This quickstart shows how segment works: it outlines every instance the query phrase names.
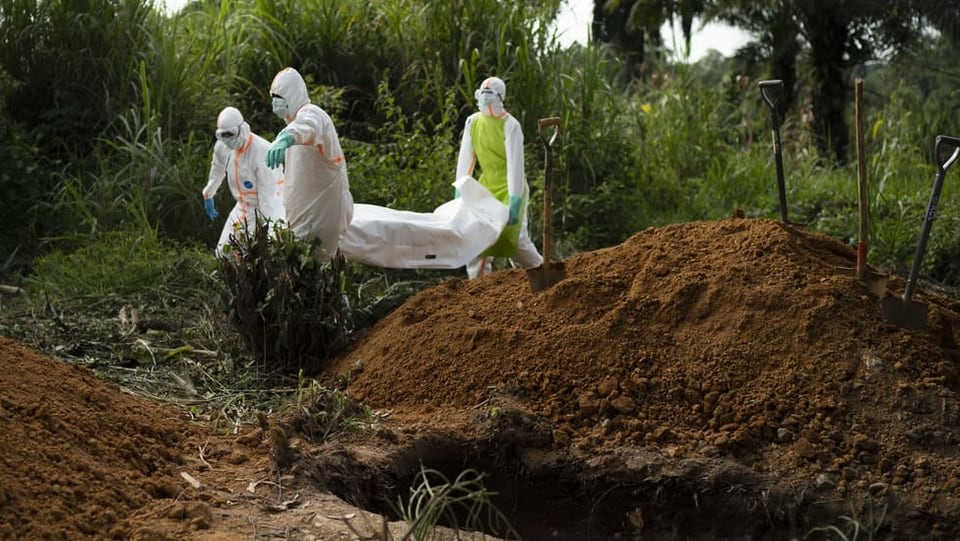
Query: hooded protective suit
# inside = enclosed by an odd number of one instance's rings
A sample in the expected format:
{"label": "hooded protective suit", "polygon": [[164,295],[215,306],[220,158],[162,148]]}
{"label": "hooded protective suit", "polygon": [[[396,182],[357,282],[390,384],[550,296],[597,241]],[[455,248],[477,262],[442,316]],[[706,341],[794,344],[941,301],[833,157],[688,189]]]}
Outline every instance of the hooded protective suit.
{"label": "hooded protective suit", "polygon": [[274,77],[270,90],[275,102],[274,111],[288,123],[273,143],[293,137],[283,157],[285,180],[283,194],[287,222],[294,234],[306,240],[320,238],[321,250],[331,257],[336,254],[340,236],[346,231],[353,216],[353,200],[349,187],[346,162],[336,129],[330,116],[321,108],[310,102],[305,81],[294,68],[285,68]]}
{"label": "hooded protective suit", "polygon": [[213,150],[208,181],[202,192],[204,200],[212,219],[217,215],[213,207],[213,199],[225,178],[236,203],[226,220],[216,247],[217,256],[222,256],[224,246],[229,243],[230,236],[241,228],[253,226],[256,211],[272,223],[285,218],[281,192],[283,179],[279,171],[268,168],[265,164],[264,157],[269,143],[261,137],[252,133],[249,125],[244,121],[240,111],[233,107],[227,107],[222,110],[217,119],[216,140]]}
{"label": "hooded protective suit", "polygon": [[505,84],[498,76],[485,79],[475,93],[479,111],[468,117],[465,123],[458,157],[456,177],[472,176],[476,165],[480,164],[481,174],[477,180],[499,200],[510,207],[511,218],[498,240],[478,258],[467,265],[468,277],[473,278],[491,270],[492,256],[515,258],[524,268],[533,268],[542,264],[542,257],[529,237],[526,210],[529,188],[525,177],[523,151],[523,134],[519,122],[505,110],[503,102],[506,92]]}

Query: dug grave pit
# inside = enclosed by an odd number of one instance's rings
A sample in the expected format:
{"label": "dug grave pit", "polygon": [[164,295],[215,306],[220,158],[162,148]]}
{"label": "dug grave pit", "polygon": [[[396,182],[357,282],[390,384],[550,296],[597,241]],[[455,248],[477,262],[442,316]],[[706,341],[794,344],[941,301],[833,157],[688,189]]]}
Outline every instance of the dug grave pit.
{"label": "dug grave pit", "polygon": [[[543,292],[532,293],[523,270],[501,271],[476,280],[452,279],[420,292],[367,332],[328,368],[327,374],[348,375],[347,394],[373,407],[391,412],[395,421],[408,426],[428,426],[452,434],[474,434],[477,412],[488,412],[502,400],[548,427],[549,438],[516,448],[517,458],[545,452],[558,454],[548,462],[582,466],[581,479],[593,478],[592,467],[603,462],[608,477],[598,483],[629,507],[630,497],[605,484],[619,476],[632,478],[628,457],[638,454],[666,461],[668,471],[687,471],[691,464],[729,464],[718,471],[744,471],[744,487],[761,478],[759,495],[789,484],[799,497],[801,511],[818,502],[833,502],[846,511],[869,500],[887,506],[886,529],[922,527],[926,535],[949,540],[959,535],[957,516],[960,487],[960,405],[956,329],[960,303],[922,287],[914,299],[929,304],[928,325],[922,330],[904,329],[883,321],[880,295],[899,296],[904,282],[894,276],[882,292],[842,270],[855,267],[855,251],[836,239],[774,221],[734,218],[650,228],[611,248],[576,255],[566,260],[566,279]],[[698,501],[689,494],[719,491],[707,482],[668,497]],[[599,494],[587,492],[578,514],[586,517]],[[770,521],[771,539],[783,537],[775,518]],[[460,464],[492,465],[461,458]],[[536,469],[522,461],[518,472]],[[681,512],[676,527],[690,522]],[[747,497],[762,506],[762,496]],[[715,516],[729,513],[721,505]]]}

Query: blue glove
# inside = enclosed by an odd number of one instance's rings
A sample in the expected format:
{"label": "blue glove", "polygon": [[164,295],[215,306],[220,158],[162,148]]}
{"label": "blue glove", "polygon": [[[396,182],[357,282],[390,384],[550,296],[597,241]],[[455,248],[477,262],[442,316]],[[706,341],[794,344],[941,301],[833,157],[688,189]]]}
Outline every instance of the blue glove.
{"label": "blue glove", "polygon": [[459,189],[457,188],[455,188],[455,198],[459,198],[461,197],[461,193]]}
{"label": "blue glove", "polygon": [[281,132],[268,148],[266,154],[266,165],[270,168],[276,168],[284,164],[285,160],[285,152],[288,147],[294,144],[295,141],[293,136],[286,132]]}
{"label": "blue glove", "polygon": [[518,223],[520,218],[519,215],[522,203],[522,196],[514,195],[509,196],[509,219],[507,225],[513,225]]}
{"label": "blue glove", "polygon": [[218,213],[215,208],[214,199],[212,198],[204,198],[204,207],[207,214],[209,216],[210,220],[214,220],[218,217]]}

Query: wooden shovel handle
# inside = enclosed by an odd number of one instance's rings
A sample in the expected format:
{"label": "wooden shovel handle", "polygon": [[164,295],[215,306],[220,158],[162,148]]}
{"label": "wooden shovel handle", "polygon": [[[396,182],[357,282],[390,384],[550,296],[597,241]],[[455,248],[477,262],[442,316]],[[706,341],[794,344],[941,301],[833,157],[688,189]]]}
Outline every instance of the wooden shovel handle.
{"label": "wooden shovel handle", "polygon": [[[538,133],[545,146],[552,147],[559,135],[562,123],[562,119],[558,117],[549,117],[549,118],[538,119]],[[551,126],[556,128],[555,129],[552,135],[549,139],[544,137],[544,131]]]}
{"label": "wooden shovel handle", "polygon": [[855,82],[855,109],[856,121],[857,155],[858,205],[858,230],[857,263],[856,271],[858,279],[862,280],[866,279],[866,273],[868,254],[868,203],[863,120],[863,79],[857,78]]}

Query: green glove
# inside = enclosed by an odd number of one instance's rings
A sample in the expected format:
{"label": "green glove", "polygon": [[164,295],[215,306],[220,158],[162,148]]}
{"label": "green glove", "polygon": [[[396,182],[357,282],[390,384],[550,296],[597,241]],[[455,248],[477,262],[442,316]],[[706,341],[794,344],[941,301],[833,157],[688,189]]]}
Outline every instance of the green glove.
{"label": "green glove", "polygon": [[285,152],[287,148],[295,143],[294,137],[289,133],[285,132],[281,132],[269,146],[266,153],[266,165],[271,168],[276,168],[284,164],[285,160]]}
{"label": "green glove", "polygon": [[522,196],[516,195],[511,195],[509,198],[509,219],[507,225],[513,225],[519,223],[519,215],[522,203]]}
{"label": "green glove", "polygon": [[455,188],[455,198],[459,198],[461,197],[461,193],[459,189],[457,188]]}

